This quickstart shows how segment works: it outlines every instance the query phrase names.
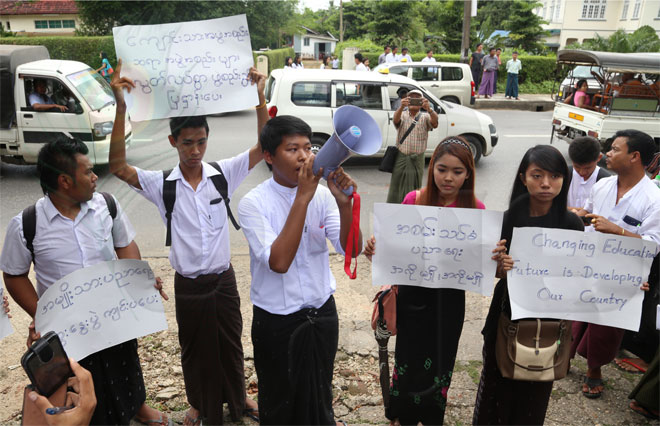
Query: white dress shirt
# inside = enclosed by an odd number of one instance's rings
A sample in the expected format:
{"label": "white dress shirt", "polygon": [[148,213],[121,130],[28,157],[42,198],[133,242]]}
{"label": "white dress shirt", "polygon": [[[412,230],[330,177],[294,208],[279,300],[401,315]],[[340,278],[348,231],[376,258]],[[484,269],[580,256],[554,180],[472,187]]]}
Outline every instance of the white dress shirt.
{"label": "white dress shirt", "polygon": [[596,183],[600,167],[596,165],[596,168],[586,181],[573,169],[571,182],[568,194],[568,207],[580,207],[584,206],[589,197],[592,187]]}
{"label": "white dress shirt", "polygon": [[[178,165],[172,171],[168,177],[168,181],[176,180],[176,198],[171,221],[171,247],[169,258],[172,267],[182,276],[193,279],[201,275],[222,273],[230,267],[230,249],[229,226],[232,226],[228,219],[224,200],[211,205],[211,201],[222,198],[210,178],[219,172],[208,163],[202,162],[202,178],[195,191],[184,178]],[[163,199],[163,171],[146,171],[136,167],[142,190],[132,188],[157,206],[164,224],[167,226],[166,211]],[[237,156],[229,159],[224,159],[218,162],[228,183],[228,193],[230,200],[233,193],[249,173],[249,151],[245,151]]]}
{"label": "white dress shirt", "polygon": [[[660,191],[646,175],[616,203],[618,176],[613,176],[597,181],[592,190],[590,196],[585,205],[585,209],[595,214],[605,217],[610,221],[630,232],[640,235],[643,239],[660,243]],[[634,226],[623,221],[626,215],[641,222],[640,226]],[[586,230],[594,230],[591,225]]]}
{"label": "white dress shirt", "polygon": [[423,58],[421,62],[436,62],[436,59],[433,57],[429,57],[427,56]]}
{"label": "white dress shirt", "polygon": [[[60,214],[47,195],[36,202],[36,229],[33,245],[35,257],[34,265],[37,282],[37,293],[40,297],[54,282],[74,271],[102,262],[116,259],[115,247],[127,247],[134,239],[136,233],[117,202],[117,215],[114,222],[109,213],[106,201],[100,193],[95,193],[90,201],[81,204],[81,209],[74,221]],[[0,270],[11,275],[21,275],[29,272],[32,261],[32,257],[23,234],[22,213],[18,213],[9,223],[0,260]]]}
{"label": "white dress shirt", "polygon": [[412,62],[412,57],[408,54],[404,54],[406,55],[399,55],[398,60],[400,62]]}
{"label": "white dress shirt", "polygon": [[355,70],[358,71],[369,71],[369,70],[363,63],[359,63],[358,65],[357,63]]}
{"label": "white dress shirt", "polygon": [[273,314],[287,315],[308,307],[320,308],[336,290],[336,281],[329,268],[329,253],[326,239],[330,240],[337,252],[344,255],[340,242],[340,220],[338,208],[335,200],[328,188],[319,185],[313,198],[308,206],[304,228],[296,255],[287,272],[282,274],[271,270],[269,264],[271,246],[282,230],[287,219],[298,189],[281,186],[271,178],[250,191],[240,202],[238,210],[241,226],[250,246],[251,298],[253,304]]}
{"label": "white dress shirt", "polygon": [[395,55],[391,52],[386,55],[385,60],[386,63],[396,62],[397,61]]}

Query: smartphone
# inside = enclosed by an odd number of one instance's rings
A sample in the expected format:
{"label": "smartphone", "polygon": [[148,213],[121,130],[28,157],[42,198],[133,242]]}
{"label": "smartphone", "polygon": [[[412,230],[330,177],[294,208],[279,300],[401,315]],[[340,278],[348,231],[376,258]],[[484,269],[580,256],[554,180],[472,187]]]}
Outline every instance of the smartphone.
{"label": "smartphone", "polygon": [[55,332],[51,331],[33,343],[21,359],[21,364],[32,383],[39,393],[44,396],[49,397],[69,379],[73,374],[68,358],[59,338]]}
{"label": "smartphone", "polygon": [[413,98],[411,97],[409,101],[409,105],[414,106],[421,106],[422,104],[422,98]]}

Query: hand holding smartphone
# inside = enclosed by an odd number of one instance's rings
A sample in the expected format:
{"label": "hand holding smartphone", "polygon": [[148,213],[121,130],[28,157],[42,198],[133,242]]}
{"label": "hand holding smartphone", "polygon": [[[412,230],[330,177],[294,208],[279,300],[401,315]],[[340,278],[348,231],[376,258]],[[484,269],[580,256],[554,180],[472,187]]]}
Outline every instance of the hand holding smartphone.
{"label": "hand holding smartphone", "polygon": [[68,358],[59,338],[55,332],[50,331],[40,339],[36,340],[23,356],[21,359],[21,364],[26,372],[36,390],[42,395],[46,397],[50,396],[68,380],[73,374]]}

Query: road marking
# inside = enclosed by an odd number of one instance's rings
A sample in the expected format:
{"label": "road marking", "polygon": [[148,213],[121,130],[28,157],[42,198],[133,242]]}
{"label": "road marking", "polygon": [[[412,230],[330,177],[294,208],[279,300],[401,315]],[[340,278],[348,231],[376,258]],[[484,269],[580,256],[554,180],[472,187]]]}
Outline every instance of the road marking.
{"label": "road marking", "polygon": [[503,135],[503,137],[512,138],[536,138],[547,137],[551,136],[549,134],[533,135],[525,135],[512,134],[508,135]]}

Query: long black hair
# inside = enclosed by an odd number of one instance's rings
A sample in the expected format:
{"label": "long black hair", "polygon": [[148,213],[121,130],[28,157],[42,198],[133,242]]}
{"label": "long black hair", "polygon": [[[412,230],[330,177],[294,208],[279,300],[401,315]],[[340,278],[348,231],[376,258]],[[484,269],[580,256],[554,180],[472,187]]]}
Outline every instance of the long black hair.
{"label": "long black hair", "polygon": [[570,182],[569,170],[566,162],[559,150],[549,145],[536,145],[528,150],[523,157],[517,172],[514,182],[509,205],[510,210],[518,207],[518,203],[523,199],[528,199],[529,195],[527,187],[523,184],[521,176],[524,176],[528,168],[533,164],[548,172],[555,173],[563,176],[563,181],[561,191],[553,200],[551,209],[551,213],[558,218],[563,218],[566,211],[567,213],[567,199]]}

